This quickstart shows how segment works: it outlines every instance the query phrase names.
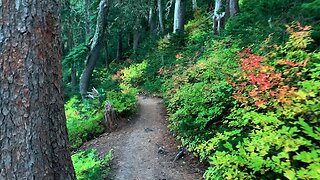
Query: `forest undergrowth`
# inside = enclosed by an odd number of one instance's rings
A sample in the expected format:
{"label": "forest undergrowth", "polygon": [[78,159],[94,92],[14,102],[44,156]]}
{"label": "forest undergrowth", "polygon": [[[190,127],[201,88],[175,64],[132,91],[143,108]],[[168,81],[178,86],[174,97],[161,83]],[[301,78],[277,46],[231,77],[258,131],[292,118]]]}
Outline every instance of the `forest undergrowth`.
{"label": "forest undergrowth", "polygon": [[[127,116],[137,111],[136,94],[141,92],[163,97],[167,108],[169,128],[189,151],[194,153],[202,161],[210,164],[204,175],[204,179],[318,179],[320,175],[320,64],[319,33],[318,16],[312,4],[300,2],[289,7],[286,1],[258,2],[259,6],[253,6],[254,1],[246,1],[242,6],[239,15],[226,22],[224,31],[219,35],[212,33],[212,23],[203,9],[199,8],[185,26],[185,31],[154,38],[145,38],[136,54],[128,57],[123,63],[112,62],[108,68],[99,68],[94,70],[91,87],[95,87],[90,98],[82,103],[79,97],[68,98],[66,105],[67,122],[71,147],[76,149],[85,142],[97,136],[105,131],[101,121],[104,115],[104,105],[110,101],[119,116]],[[274,7],[274,2],[277,6],[273,12],[265,10]],[[76,54],[71,54],[68,58]]]}

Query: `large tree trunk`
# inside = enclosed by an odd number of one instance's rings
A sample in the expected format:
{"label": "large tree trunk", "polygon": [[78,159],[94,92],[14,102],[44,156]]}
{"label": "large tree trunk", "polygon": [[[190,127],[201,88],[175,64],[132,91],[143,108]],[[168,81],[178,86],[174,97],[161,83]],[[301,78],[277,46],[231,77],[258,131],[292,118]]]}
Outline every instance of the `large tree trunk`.
{"label": "large tree trunk", "polygon": [[232,17],[236,16],[239,12],[239,0],[228,0],[230,1],[229,4],[229,11],[230,17]]}
{"label": "large tree trunk", "polygon": [[81,76],[80,81],[80,91],[82,98],[85,98],[86,94],[87,94],[90,78],[94,68],[97,58],[98,60],[99,53],[103,42],[105,27],[106,29],[106,22],[107,12],[108,0],[101,0],[99,6],[99,10],[97,19],[96,30],[90,46],[90,51],[87,57],[87,60],[85,68]]}
{"label": "large tree trunk", "polygon": [[163,16],[162,2],[161,0],[157,0],[158,16],[159,22],[160,32],[162,33],[164,31]]}
{"label": "large tree trunk", "polygon": [[175,3],[174,20],[173,33],[176,33],[178,31],[183,31],[184,29],[185,13],[186,4],[185,0],[176,0]]}
{"label": "large tree trunk", "polygon": [[68,179],[75,179],[75,176],[68,148],[68,143],[64,107],[62,83],[61,56],[61,49],[59,33],[59,9],[57,0],[43,1],[39,0],[29,1],[18,1],[0,0],[0,133],[0,179],[6,180],[13,179],[55,179],[59,180]]}

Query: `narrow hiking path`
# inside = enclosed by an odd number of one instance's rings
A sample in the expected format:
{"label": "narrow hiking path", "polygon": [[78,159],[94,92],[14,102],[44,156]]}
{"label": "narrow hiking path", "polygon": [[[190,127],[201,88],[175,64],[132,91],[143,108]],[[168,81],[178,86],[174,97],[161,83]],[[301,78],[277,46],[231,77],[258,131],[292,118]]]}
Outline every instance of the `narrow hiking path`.
{"label": "narrow hiking path", "polygon": [[165,113],[162,101],[161,99],[142,96],[139,96],[138,105],[139,103],[139,113],[116,131],[111,133],[107,133],[85,144],[83,148],[93,148],[97,149],[97,153],[102,156],[108,152],[111,147],[114,151],[114,157],[111,163],[112,173],[109,179],[122,180],[194,180],[201,179],[203,172],[200,167],[197,160],[190,154],[187,153],[184,157],[173,163],[173,159],[178,152],[177,148],[178,144],[170,134],[165,121]]}

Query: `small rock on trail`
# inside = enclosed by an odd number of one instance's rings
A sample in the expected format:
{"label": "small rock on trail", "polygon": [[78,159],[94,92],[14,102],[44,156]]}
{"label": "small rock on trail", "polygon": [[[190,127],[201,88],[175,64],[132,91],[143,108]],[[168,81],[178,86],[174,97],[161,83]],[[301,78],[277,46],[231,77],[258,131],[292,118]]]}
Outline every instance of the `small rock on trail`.
{"label": "small rock on trail", "polygon": [[[165,121],[165,114],[161,99],[142,96],[139,96],[138,102],[139,106],[139,113],[128,125],[114,132],[100,136],[100,137],[85,144],[83,148],[93,148],[97,149],[97,153],[101,156],[107,153],[109,149],[114,149],[114,158],[111,163],[112,173],[109,179],[120,180],[195,180],[202,179],[203,172],[196,159],[189,154],[187,157],[174,162],[172,160],[179,150],[175,141],[168,131]],[[159,144],[161,147],[165,153],[159,153]]]}

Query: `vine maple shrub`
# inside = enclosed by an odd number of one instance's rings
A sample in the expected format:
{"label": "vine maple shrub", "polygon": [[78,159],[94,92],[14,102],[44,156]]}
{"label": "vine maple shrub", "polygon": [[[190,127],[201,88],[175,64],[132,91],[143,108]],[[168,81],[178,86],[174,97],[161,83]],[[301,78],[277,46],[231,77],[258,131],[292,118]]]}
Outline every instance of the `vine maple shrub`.
{"label": "vine maple shrub", "polygon": [[301,77],[302,72],[295,73],[290,69],[295,68],[305,67],[306,63],[305,62],[301,63],[302,62],[295,63],[288,59],[286,60],[278,60],[277,64],[282,67],[282,72],[277,68],[267,63],[265,58],[259,55],[254,54],[250,53],[251,49],[247,47],[244,51],[238,54],[239,58],[238,63],[240,70],[240,74],[234,74],[234,78],[233,83],[228,77],[228,80],[237,91],[232,95],[236,100],[246,106],[254,105],[259,106],[263,105],[266,106],[273,106],[278,103],[285,104],[289,104],[293,102],[288,97],[293,96],[297,90],[297,84],[292,83]]}
{"label": "vine maple shrub", "polygon": [[319,62],[320,52],[311,52],[307,45],[312,43],[309,27],[302,27],[298,24],[288,28],[290,36],[288,42],[284,45],[271,45],[267,55],[262,55],[253,54],[248,47],[238,54],[237,63],[238,67],[233,75],[227,76],[227,80],[233,87],[233,97],[237,101],[222,122],[219,126],[213,126],[211,138],[196,146],[195,150],[202,160],[209,160],[210,166],[205,173],[205,179],[318,179],[320,175],[320,151],[319,147],[320,135],[319,123],[320,101],[320,66]]}

